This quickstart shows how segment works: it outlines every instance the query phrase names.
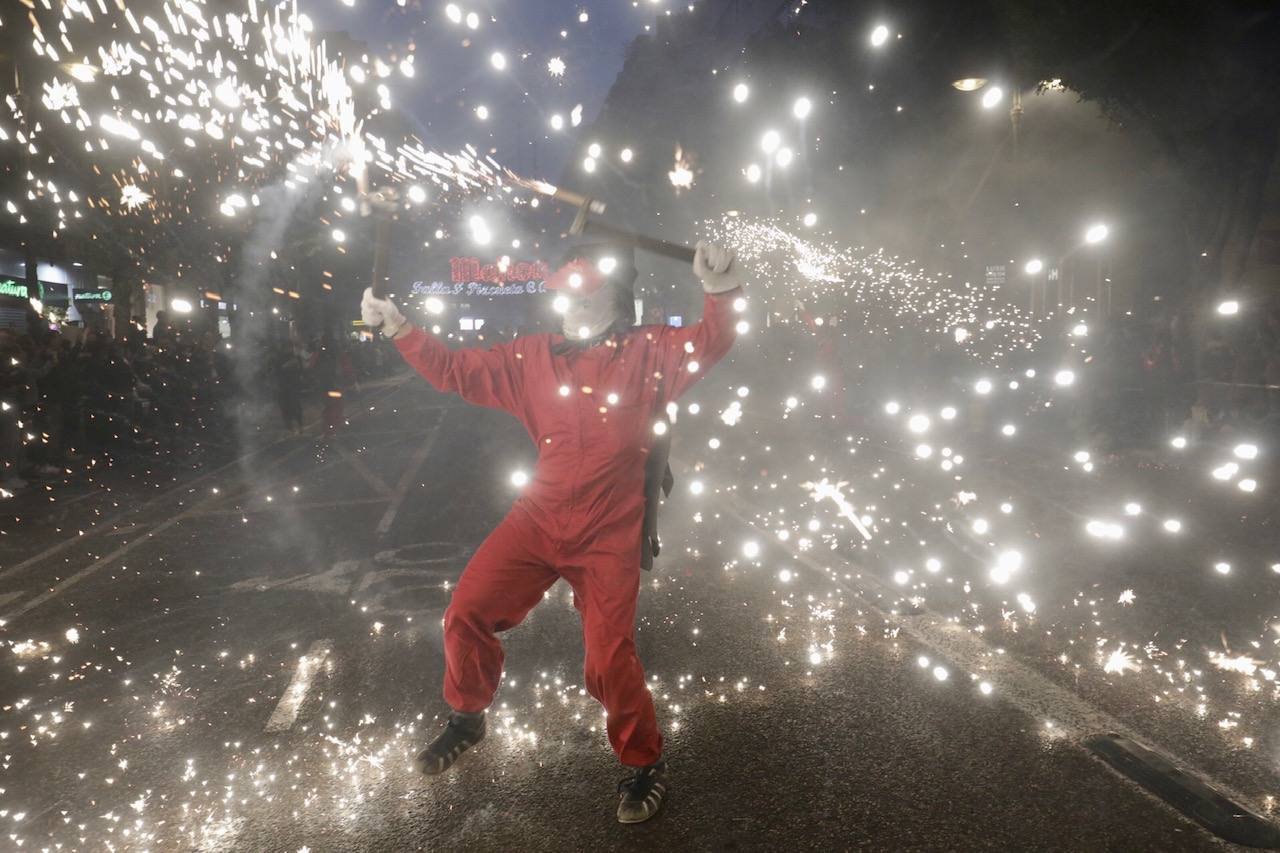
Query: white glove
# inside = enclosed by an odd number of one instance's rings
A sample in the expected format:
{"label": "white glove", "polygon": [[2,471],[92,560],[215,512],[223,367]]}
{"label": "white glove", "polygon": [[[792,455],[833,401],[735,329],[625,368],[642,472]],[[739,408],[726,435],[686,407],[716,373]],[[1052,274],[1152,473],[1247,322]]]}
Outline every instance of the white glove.
{"label": "white glove", "polygon": [[383,335],[388,338],[394,337],[408,322],[394,303],[388,299],[380,299],[373,295],[372,288],[365,288],[361,303],[361,314],[363,322],[367,327],[374,328],[381,327]]}
{"label": "white glove", "polygon": [[724,293],[743,286],[740,267],[736,264],[734,250],[710,243],[698,241],[693,264],[694,273],[700,280],[705,292],[712,294]]}

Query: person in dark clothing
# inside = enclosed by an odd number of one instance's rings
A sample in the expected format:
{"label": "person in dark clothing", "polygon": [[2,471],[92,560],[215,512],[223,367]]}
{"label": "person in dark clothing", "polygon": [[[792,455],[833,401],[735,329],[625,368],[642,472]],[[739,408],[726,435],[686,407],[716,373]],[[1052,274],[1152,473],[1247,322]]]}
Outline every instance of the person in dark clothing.
{"label": "person in dark clothing", "polygon": [[272,381],[278,406],[286,429],[292,431],[294,435],[301,435],[303,427],[302,392],[304,365],[300,354],[291,346],[277,346],[272,354]]}

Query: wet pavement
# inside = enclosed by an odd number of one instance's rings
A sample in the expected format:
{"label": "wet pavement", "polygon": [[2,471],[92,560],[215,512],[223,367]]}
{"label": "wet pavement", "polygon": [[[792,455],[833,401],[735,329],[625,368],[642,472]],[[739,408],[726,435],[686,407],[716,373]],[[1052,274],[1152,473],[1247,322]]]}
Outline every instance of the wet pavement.
{"label": "wet pavement", "polygon": [[[707,460],[707,435],[726,433],[695,421],[679,426],[674,450],[680,484],[664,513],[665,554],[642,584],[638,640],[667,740],[674,790],[662,814],[647,825],[623,827],[613,819],[619,768],[605,740],[600,709],[582,688],[580,626],[563,583],[506,639],[508,667],[485,741],[441,779],[416,778],[407,766],[444,714],[440,619],[461,566],[516,494],[509,475],[531,463],[534,450],[513,419],[460,404],[407,377],[367,391],[349,406],[350,426],[335,438],[259,442],[249,453],[189,470],[178,460],[22,495],[5,504],[0,559],[0,750],[0,847],[29,850],[626,850],[1209,850],[1228,846],[1092,758],[1078,742],[1101,728],[1133,732],[1265,810],[1276,783],[1269,709],[1241,699],[1237,721],[1260,741],[1242,749],[1221,701],[1178,693],[1176,661],[1142,657],[1142,607],[1115,605],[1112,586],[1140,588],[1168,613],[1200,598],[1203,609],[1170,626],[1176,634],[1208,629],[1234,604],[1205,596],[1195,581],[1161,573],[1169,555],[1152,551],[1105,584],[1087,573],[1122,570],[1071,544],[1075,527],[1050,520],[1075,498],[1011,463],[974,476],[998,480],[1044,548],[1057,536],[1061,564],[1036,590],[1040,614],[996,603],[980,617],[960,589],[971,581],[945,567],[927,590],[917,576],[898,582],[888,528],[908,527],[916,540],[948,510],[919,502],[919,517],[879,521],[885,551],[861,547],[836,516],[809,525],[792,498],[789,517],[771,492],[795,491],[812,444],[758,429],[723,463]],[[1106,624],[1120,610],[1128,615],[1137,669],[1117,672],[1090,665],[1102,645],[1081,626]],[[889,454],[869,438],[857,441],[865,466]],[[731,386],[726,375],[690,396],[711,399]],[[1263,631],[1269,599],[1250,604]],[[762,466],[758,452],[787,457]],[[706,477],[702,495],[686,485]]]}

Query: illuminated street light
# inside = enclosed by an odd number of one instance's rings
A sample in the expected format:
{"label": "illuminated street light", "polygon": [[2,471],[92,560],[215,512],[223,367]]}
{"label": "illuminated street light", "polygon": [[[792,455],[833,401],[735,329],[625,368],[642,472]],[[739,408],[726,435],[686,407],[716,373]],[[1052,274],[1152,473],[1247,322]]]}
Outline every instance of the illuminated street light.
{"label": "illuminated street light", "polygon": [[870,35],[870,42],[873,47],[879,47],[885,44],[889,37],[890,33],[886,25],[880,24],[873,29]]}
{"label": "illuminated street light", "polygon": [[1003,90],[997,86],[992,86],[983,94],[981,102],[983,108],[990,109],[996,106],[1002,101],[1003,95]]}
{"label": "illuminated street light", "polygon": [[1037,258],[1033,258],[1025,263],[1024,271],[1029,275],[1035,275],[1039,273],[1043,270],[1043,262]]}
{"label": "illuminated street light", "polygon": [[491,55],[490,62],[493,68],[500,71],[505,69],[507,65],[507,61],[505,56],[503,53],[494,51]]}
{"label": "illuminated street light", "polygon": [[779,133],[775,130],[768,130],[763,135],[760,142],[761,148],[766,154],[771,154],[778,149],[781,141]]}
{"label": "illuminated street light", "polygon": [[757,183],[761,177],[761,169],[758,164],[752,163],[745,169],[745,176],[750,183]]}
{"label": "illuminated street light", "polygon": [[748,85],[744,83],[739,83],[733,88],[732,96],[735,102],[739,103],[743,103],[748,99],[750,92]]}
{"label": "illuminated street light", "polygon": [[786,168],[793,161],[794,153],[789,147],[784,147],[779,149],[776,155],[776,163],[781,168]]}
{"label": "illuminated street light", "polygon": [[1109,231],[1108,225],[1101,223],[1096,223],[1089,226],[1086,231],[1084,237],[1086,243],[1091,244],[1097,244],[1103,241],[1107,238]]}
{"label": "illuminated street light", "polygon": [[969,77],[953,81],[951,85],[960,92],[971,92],[976,91],[984,87],[988,81],[986,78],[976,77]]}
{"label": "illuminated street light", "polygon": [[800,97],[794,102],[792,111],[795,118],[802,120],[806,118],[810,113],[812,109],[812,102],[806,97]]}

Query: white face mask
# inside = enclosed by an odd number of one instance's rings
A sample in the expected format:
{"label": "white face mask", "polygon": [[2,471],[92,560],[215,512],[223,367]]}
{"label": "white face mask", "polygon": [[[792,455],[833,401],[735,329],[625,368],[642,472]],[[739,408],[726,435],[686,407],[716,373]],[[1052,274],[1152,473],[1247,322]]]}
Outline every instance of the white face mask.
{"label": "white face mask", "polygon": [[562,326],[565,337],[571,340],[588,340],[603,333],[622,317],[619,308],[619,301],[613,285],[607,284],[598,291],[589,295],[562,293],[566,301]]}

